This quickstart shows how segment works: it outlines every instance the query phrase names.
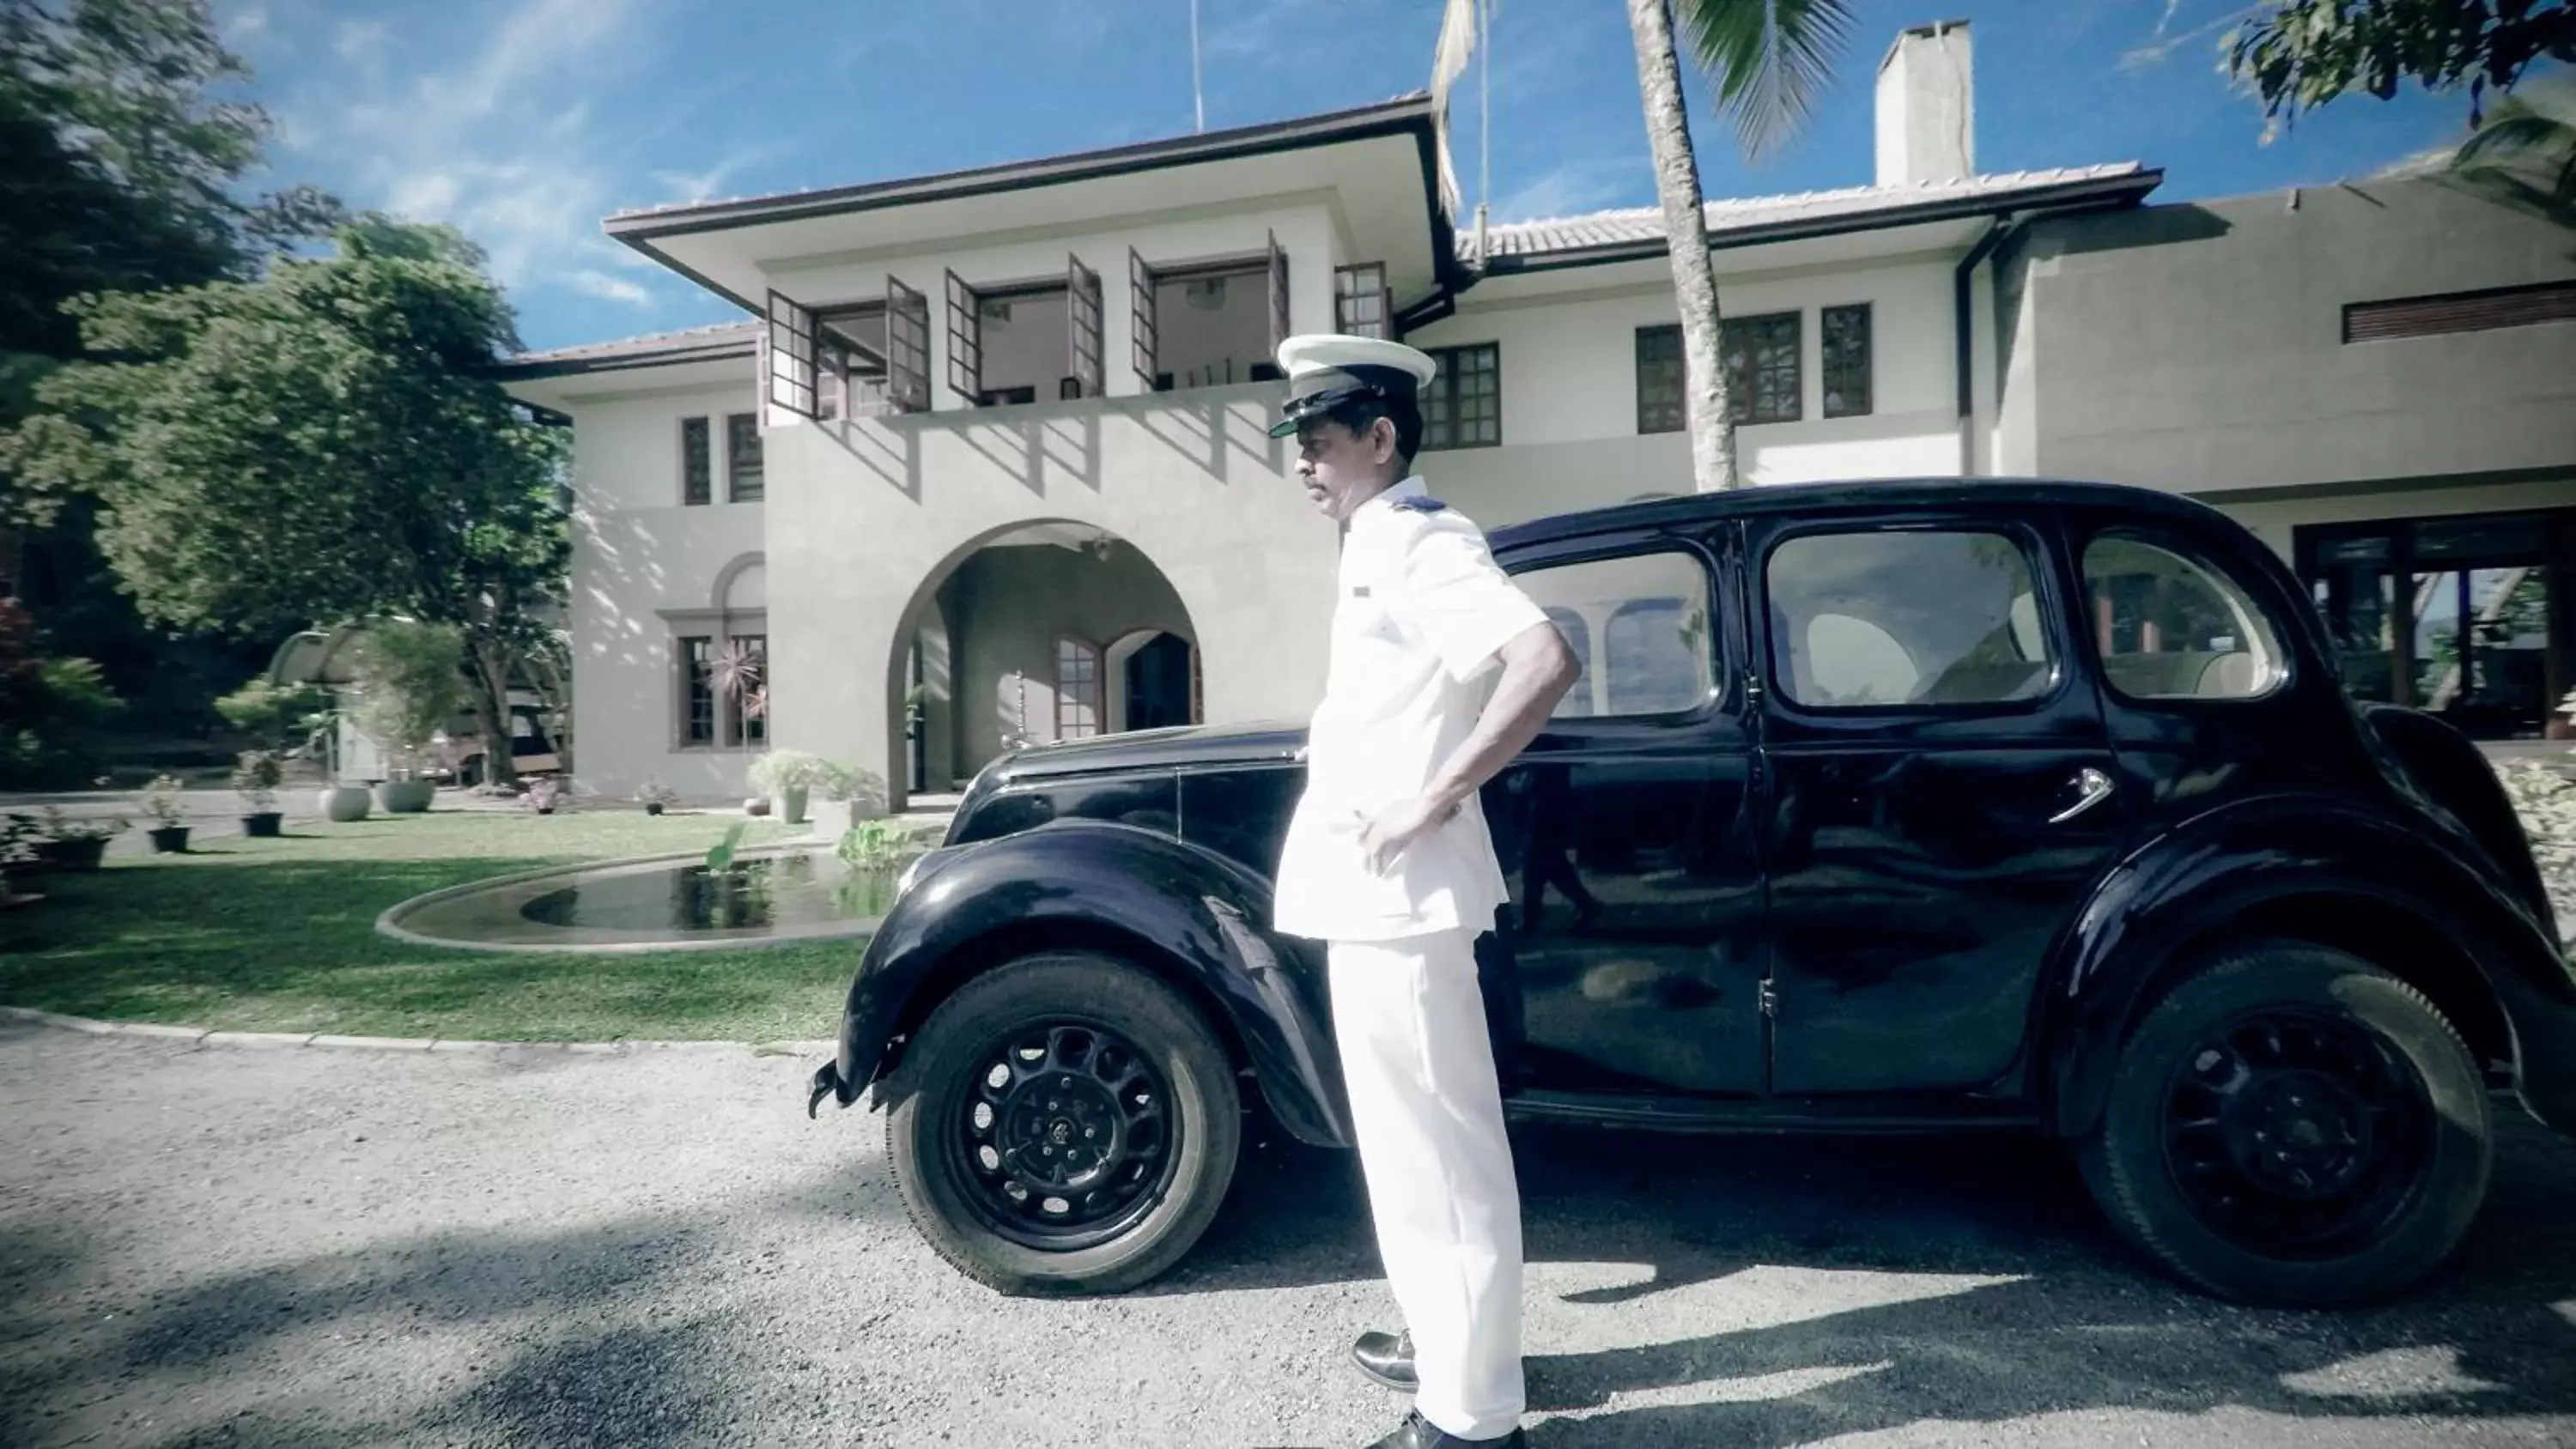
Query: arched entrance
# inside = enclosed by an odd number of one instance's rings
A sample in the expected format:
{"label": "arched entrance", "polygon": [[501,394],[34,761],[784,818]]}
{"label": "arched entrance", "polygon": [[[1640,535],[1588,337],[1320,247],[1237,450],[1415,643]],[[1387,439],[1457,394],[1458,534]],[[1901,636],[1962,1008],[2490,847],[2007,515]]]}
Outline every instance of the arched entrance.
{"label": "arched entrance", "polygon": [[1089,524],[1053,519],[1002,527],[952,552],[916,588],[887,671],[897,725],[887,779],[904,783],[906,795],[954,791],[994,757],[1023,745],[1201,721],[1196,631],[1177,591],[1162,570],[1130,542]]}

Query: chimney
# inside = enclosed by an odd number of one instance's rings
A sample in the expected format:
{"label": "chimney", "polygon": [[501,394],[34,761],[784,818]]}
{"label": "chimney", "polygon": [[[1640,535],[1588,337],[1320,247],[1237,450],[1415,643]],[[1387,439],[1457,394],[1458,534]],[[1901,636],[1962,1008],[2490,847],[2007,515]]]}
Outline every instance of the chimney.
{"label": "chimney", "polygon": [[1904,29],[1881,63],[1876,82],[1876,185],[1887,187],[1964,179],[1975,174],[1973,156],[1973,95],[1969,23],[1963,19]]}

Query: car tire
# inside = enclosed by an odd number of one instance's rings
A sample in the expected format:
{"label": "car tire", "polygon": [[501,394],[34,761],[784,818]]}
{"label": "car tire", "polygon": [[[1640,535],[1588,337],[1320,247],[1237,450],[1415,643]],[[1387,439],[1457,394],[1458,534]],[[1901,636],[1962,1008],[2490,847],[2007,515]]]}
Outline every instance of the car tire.
{"label": "car tire", "polygon": [[2492,1169],[2492,1118],[2484,1079],[2458,1033],[2426,997],[2384,969],[2344,952],[2297,941],[2256,941],[2220,951],[2165,993],[2124,1042],[2101,1121],[2078,1143],[2078,1160],[2094,1195],[2125,1238],[2180,1277],[2228,1300],[2286,1306],[2345,1306],[2392,1297],[2429,1276],[2448,1258],[2481,1206]]}
{"label": "car tire", "polygon": [[1175,990],[1133,964],[1091,952],[1052,952],[1014,960],[967,983],[930,1015],[888,1080],[887,1142],[900,1194],[916,1228],[948,1264],[976,1281],[1008,1294],[1107,1294],[1128,1291],[1164,1273],[1189,1251],[1219,1212],[1232,1177],[1241,1137],[1241,1098],[1225,1050],[1195,1007]]}

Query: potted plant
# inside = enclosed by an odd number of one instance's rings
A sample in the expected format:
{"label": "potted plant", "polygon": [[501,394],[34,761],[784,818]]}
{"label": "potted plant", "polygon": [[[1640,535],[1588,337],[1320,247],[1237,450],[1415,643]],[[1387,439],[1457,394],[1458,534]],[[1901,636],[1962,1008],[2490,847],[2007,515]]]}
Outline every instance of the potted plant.
{"label": "potted plant", "polygon": [[0,820],[0,908],[29,904],[42,899],[41,895],[16,890],[14,878],[28,873],[35,860],[36,826],[31,818],[20,814],[11,814]]}
{"label": "potted plant", "polygon": [[829,838],[841,838],[861,821],[885,814],[887,798],[882,779],[872,772],[826,760],[816,768],[813,789],[826,802],[816,809],[817,833]]}
{"label": "potted plant", "polygon": [[536,813],[549,815],[555,812],[558,804],[568,793],[569,781],[562,776],[549,775],[532,778],[527,784],[527,800]]}
{"label": "potted plant", "polygon": [[756,792],[775,801],[775,813],[783,822],[800,824],[805,822],[809,794],[814,786],[827,780],[831,768],[821,758],[803,750],[774,749],[757,758],[746,771],[746,783]]}
{"label": "potted plant", "polygon": [[[100,867],[108,841],[129,826],[121,816],[75,820],[65,815],[57,806],[47,806],[40,825],[33,830],[32,857],[35,869],[51,871],[94,871]],[[24,821],[27,817],[13,815],[12,819]]]}
{"label": "potted plant", "polygon": [[679,793],[655,779],[647,782],[638,792],[638,798],[648,816],[660,816],[667,808],[677,805],[680,801]]}
{"label": "potted plant", "polygon": [[239,752],[231,785],[247,809],[241,818],[245,833],[249,837],[270,838],[279,836],[283,813],[276,809],[276,792],[282,780],[282,764],[274,750],[259,749]]}
{"label": "potted plant", "polygon": [[307,734],[306,754],[320,761],[327,783],[318,795],[317,805],[325,819],[340,824],[364,819],[370,811],[371,795],[364,786],[347,784],[340,776],[338,743],[344,712],[335,701],[325,703],[304,717],[301,723]]}
{"label": "potted plant", "polygon": [[175,776],[165,773],[156,776],[147,787],[143,802],[144,811],[159,823],[148,832],[156,852],[167,853],[185,852],[191,828],[183,822],[187,819],[184,798],[187,786]]}
{"label": "potted plant", "polygon": [[435,796],[435,783],[418,775],[422,754],[467,702],[461,664],[464,654],[463,635],[454,627],[392,618],[369,624],[354,659],[357,700],[352,716],[359,729],[384,752],[389,774],[376,788],[376,803],[390,813],[416,813],[428,810]]}

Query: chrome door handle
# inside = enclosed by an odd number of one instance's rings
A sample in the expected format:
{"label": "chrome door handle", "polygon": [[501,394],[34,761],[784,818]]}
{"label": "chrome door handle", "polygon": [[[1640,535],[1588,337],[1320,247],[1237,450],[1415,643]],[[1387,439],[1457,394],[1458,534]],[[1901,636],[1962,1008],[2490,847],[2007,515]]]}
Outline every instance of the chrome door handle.
{"label": "chrome door handle", "polygon": [[2077,802],[2049,818],[2048,823],[2055,825],[2070,821],[2107,799],[2113,792],[2114,786],[2110,777],[2098,769],[2087,767],[2079,772],[2076,783],[2081,793]]}

